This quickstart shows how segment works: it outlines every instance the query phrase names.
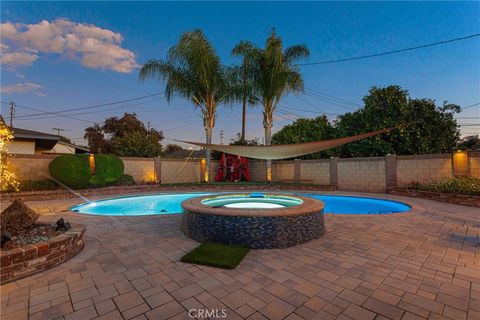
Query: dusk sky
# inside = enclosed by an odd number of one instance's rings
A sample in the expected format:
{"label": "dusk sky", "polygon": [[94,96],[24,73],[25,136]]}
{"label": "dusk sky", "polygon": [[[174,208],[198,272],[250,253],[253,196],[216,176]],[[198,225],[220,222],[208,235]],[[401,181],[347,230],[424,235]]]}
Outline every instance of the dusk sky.
{"label": "dusk sky", "polygon": [[[437,2],[433,3],[377,2],[296,3],[282,2],[246,3],[226,2],[193,3],[129,2],[15,2],[1,1],[2,58],[1,85],[2,116],[9,122],[8,102],[14,101],[18,106],[13,124],[17,127],[52,133],[52,128],[66,129],[62,134],[83,145],[83,129],[112,115],[121,115],[125,112],[135,112],[141,120],[162,131],[169,138],[205,141],[202,120],[195,114],[192,102],[177,98],[169,105],[162,95],[97,108],[92,106],[161,93],[165,85],[155,79],[141,83],[138,79],[139,67],[151,58],[164,59],[169,48],[175,44],[182,32],[201,28],[214,45],[224,64],[235,64],[239,60],[231,57],[230,51],[240,40],[249,40],[261,46],[273,27],[282,38],[285,46],[305,43],[312,53],[309,62],[348,58],[421,45],[480,33],[480,2]],[[298,117],[312,117],[318,115],[320,110],[328,113],[330,118],[361,106],[363,97],[370,87],[397,84],[408,90],[412,98],[433,98],[439,106],[445,101],[463,106],[469,106],[480,102],[480,37],[413,51],[359,60],[301,67],[308,95],[288,96],[279,104],[283,107],[274,118],[274,132]],[[220,106],[214,132],[214,142],[219,143],[219,130],[224,130],[225,144],[241,130],[241,107],[239,103],[231,107]],[[478,133],[480,126],[471,126],[480,122],[480,105],[475,105],[457,115],[464,135]],[[261,108],[248,109],[247,138],[263,137]],[[44,114],[31,109],[53,112],[71,108],[82,108],[68,113]]]}

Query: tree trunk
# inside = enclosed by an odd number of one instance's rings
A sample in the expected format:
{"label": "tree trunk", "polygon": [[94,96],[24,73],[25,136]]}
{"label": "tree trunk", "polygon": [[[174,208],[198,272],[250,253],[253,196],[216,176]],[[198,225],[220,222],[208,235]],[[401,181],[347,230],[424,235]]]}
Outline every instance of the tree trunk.
{"label": "tree trunk", "polygon": [[242,122],[242,128],[241,137],[242,141],[245,141],[245,134],[246,118],[246,114],[247,94],[246,79],[247,75],[247,67],[246,62],[244,62],[243,73],[243,99]]}
{"label": "tree trunk", "polygon": [[[210,180],[210,160],[211,152],[209,148],[205,149],[206,162],[205,175],[204,180],[205,178],[205,182],[209,182]],[[212,134],[213,128],[207,127],[205,128],[206,134],[206,144],[211,144],[212,140]]]}
{"label": "tree trunk", "polygon": [[[265,126],[265,145],[271,145],[271,133],[272,125],[270,124]],[[271,182],[272,178],[272,162],[271,160],[267,160],[266,163],[266,178],[268,182]]]}

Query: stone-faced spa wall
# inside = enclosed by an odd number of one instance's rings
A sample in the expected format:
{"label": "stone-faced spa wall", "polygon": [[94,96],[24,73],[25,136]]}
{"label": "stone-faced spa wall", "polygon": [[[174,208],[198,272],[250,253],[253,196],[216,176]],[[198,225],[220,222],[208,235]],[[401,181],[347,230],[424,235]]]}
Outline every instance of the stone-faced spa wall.
{"label": "stone-faced spa wall", "polygon": [[307,242],[322,236],[325,232],[324,215],[324,206],[322,202],[309,198],[299,197],[303,200],[302,204],[284,208],[270,209],[260,209],[256,210],[232,208],[219,208],[204,206],[201,201],[209,196],[185,200],[182,204],[183,212],[182,216],[181,229],[188,237],[200,242],[209,241],[228,244],[244,245],[256,249],[283,248]]}

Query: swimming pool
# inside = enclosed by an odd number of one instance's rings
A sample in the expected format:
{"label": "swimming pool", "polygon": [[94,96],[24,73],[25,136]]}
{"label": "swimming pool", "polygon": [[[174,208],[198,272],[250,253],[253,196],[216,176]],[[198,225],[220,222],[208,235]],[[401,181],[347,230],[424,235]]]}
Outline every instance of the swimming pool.
{"label": "swimming pool", "polygon": [[[227,193],[182,193],[178,194],[164,194],[137,196],[131,196],[107,199],[81,204],[69,209],[73,211],[85,214],[111,216],[135,216],[165,214],[178,214],[182,212],[181,203],[185,200],[195,197],[217,194],[229,194]],[[324,213],[343,214],[385,214],[409,211],[411,207],[403,203],[395,201],[375,198],[369,198],[352,196],[290,193],[292,195],[296,195],[314,198],[323,201],[325,205]]]}

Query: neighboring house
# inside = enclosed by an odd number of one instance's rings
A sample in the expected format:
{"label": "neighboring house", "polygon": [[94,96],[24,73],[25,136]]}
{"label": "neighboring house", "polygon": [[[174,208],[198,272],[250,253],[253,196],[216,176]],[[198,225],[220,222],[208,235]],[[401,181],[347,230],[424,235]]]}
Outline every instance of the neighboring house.
{"label": "neighboring house", "polygon": [[8,127],[12,132],[14,137],[10,143],[8,150],[9,153],[14,154],[66,154],[87,153],[89,152],[88,148],[77,146],[67,142],[61,141],[59,136],[54,135],[30,130],[12,127]]}

